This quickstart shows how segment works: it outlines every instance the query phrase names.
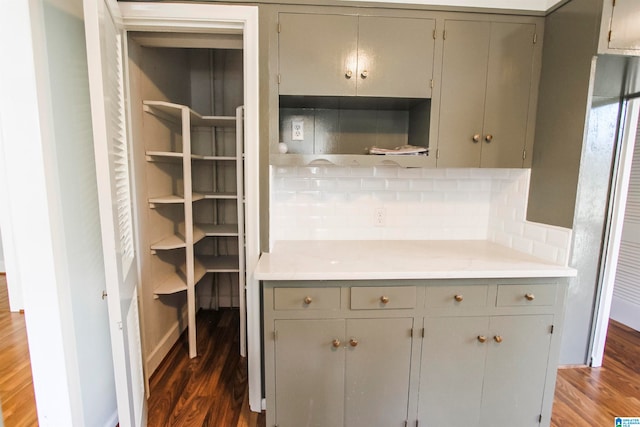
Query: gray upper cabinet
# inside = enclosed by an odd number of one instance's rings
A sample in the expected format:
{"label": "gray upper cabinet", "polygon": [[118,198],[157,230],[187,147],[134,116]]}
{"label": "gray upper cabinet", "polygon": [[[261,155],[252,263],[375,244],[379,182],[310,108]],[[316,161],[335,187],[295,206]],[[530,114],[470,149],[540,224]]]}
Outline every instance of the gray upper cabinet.
{"label": "gray upper cabinet", "polygon": [[522,167],[533,140],[533,116],[539,74],[536,70],[536,24],[478,21],[446,20],[442,68],[441,98],[438,143],[438,167]]}
{"label": "gray upper cabinet", "polygon": [[603,11],[601,29],[601,36],[599,52],[604,53],[626,54],[633,55],[640,55],[640,26],[638,23],[638,17],[640,13],[640,3],[636,0],[605,0],[603,3]]}
{"label": "gray upper cabinet", "polygon": [[434,38],[435,20],[429,19],[343,15],[279,13],[279,95],[356,96],[420,98],[431,98],[431,82],[433,74]]}

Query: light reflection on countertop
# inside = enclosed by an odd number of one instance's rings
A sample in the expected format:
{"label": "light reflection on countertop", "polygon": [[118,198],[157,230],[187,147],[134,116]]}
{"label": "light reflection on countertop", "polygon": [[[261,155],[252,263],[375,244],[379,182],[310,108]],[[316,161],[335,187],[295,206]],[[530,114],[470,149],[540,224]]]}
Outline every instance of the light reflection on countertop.
{"label": "light reflection on countertop", "polygon": [[495,243],[481,240],[440,240],[426,241],[396,240],[315,240],[311,241],[277,241],[271,252],[262,254],[254,274],[255,280],[337,280],[428,279],[564,277],[571,277],[577,274],[575,269],[549,262]]}

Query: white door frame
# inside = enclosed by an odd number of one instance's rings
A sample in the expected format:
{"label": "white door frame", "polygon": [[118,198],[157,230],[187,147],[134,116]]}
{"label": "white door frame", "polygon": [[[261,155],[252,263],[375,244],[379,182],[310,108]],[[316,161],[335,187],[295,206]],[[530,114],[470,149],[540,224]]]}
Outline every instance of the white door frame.
{"label": "white door frame", "polygon": [[130,3],[119,3],[126,31],[154,31],[204,33],[224,30],[243,31],[244,96],[245,116],[245,154],[246,242],[246,275],[247,346],[249,401],[251,410],[257,412],[262,411],[260,315],[259,282],[252,276],[260,256],[259,227],[259,81],[258,8],[254,6],[238,6],[202,4],[152,3],[134,2]]}
{"label": "white door frame", "polygon": [[594,318],[594,328],[590,354],[590,364],[593,368],[602,366],[611,307],[625,213],[628,189],[634,150],[638,120],[638,115],[640,111],[640,98],[627,100],[620,154],[613,179],[609,228],[603,247],[603,270],[601,276],[601,286]]}

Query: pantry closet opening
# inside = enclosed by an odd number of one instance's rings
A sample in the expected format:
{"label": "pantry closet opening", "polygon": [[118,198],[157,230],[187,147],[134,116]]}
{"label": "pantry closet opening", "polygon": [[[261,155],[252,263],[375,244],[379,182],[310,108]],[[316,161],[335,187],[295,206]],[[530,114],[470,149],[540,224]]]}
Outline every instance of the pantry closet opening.
{"label": "pantry closet opening", "polygon": [[188,331],[190,357],[197,357],[195,313],[199,310],[215,310],[228,307],[240,310],[240,353],[246,356],[245,262],[244,131],[244,77],[242,32],[231,31],[213,34],[142,32],[128,32],[127,60],[130,127],[133,172],[132,176],[140,270],[139,301],[144,366],[147,382],[184,330]]}

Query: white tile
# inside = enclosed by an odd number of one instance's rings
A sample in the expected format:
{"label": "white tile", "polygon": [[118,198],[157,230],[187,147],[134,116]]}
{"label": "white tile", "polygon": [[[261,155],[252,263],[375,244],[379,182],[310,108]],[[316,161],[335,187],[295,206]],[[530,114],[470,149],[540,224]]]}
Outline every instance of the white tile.
{"label": "white tile", "polygon": [[566,249],[569,247],[570,239],[570,231],[551,228],[547,228],[546,237],[545,242],[550,245],[554,246],[560,249]]}
{"label": "white tile", "polygon": [[550,262],[556,262],[558,254],[558,249],[552,246],[548,245],[544,243],[533,241],[533,256],[543,259]]}
{"label": "white tile", "polygon": [[456,180],[435,180],[434,183],[434,190],[439,191],[444,191],[448,192],[453,191],[457,191],[458,187],[458,181]]}
{"label": "white tile", "polygon": [[533,241],[544,242],[546,241],[546,228],[538,224],[529,222],[525,222],[524,229],[524,237],[533,240]]}
{"label": "white tile", "polygon": [[397,172],[397,176],[400,178],[411,179],[419,178],[422,176],[422,172],[420,168],[399,168]]}
{"label": "white tile", "polygon": [[304,167],[298,167],[298,170],[297,175],[300,177],[309,177],[322,175],[324,172],[324,167],[312,166],[308,166]]}
{"label": "white tile", "polygon": [[338,181],[334,179],[313,179],[310,184],[310,187],[314,189],[323,190],[332,190],[337,188],[338,186]]}
{"label": "white tile", "polygon": [[290,190],[304,190],[310,188],[310,180],[305,178],[289,178],[281,180],[280,188]]}
{"label": "white tile", "polygon": [[374,175],[374,171],[372,167],[351,167],[349,168],[350,172],[350,176],[357,177],[373,177]]}
{"label": "white tile", "polygon": [[326,166],[324,175],[328,177],[338,177],[336,178],[348,177],[350,176],[350,172],[349,168],[337,166]]}
{"label": "white tile", "polygon": [[522,222],[518,221],[510,220],[506,220],[505,223],[504,231],[512,235],[520,237],[524,235],[524,225]]}
{"label": "white tile", "polygon": [[520,236],[512,236],[512,248],[521,252],[529,254],[533,254],[533,243],[530,239],[526,239]]}
{"label": "white tile", "polygon": [[397,195],[395,192],[391,191],[373,191],[372,193],[373,199],[378,201],[385,202],[392,202],[397,201]]}
{"label": "white tile", "polygon": [[411,180],[410,185],[411,190],[418,191],[433,191],[434,189],[434,180],[430,179],[415,179]]}
{"label": "white tile", "polygon": [[500,231],[496,231],[495,236],[495,243],[508,247],[512,247],[512,239],[510,235],[506,233]]}
{"label": "white tile", "polygon": [[289,176],[296,175],[297,173],[297,168],[293,166],[288,166],[290,167],[274,167],[273,172],[274,176]]}
{"label": "white tile", "polygon": [[445,170],[445,176],[450,179],[466,179],[471,178],[471,170],[473,169],[465,168],[448,168],[443,170]]}
{"label": "white tile", "polygon": [[410,186],[410,181],[407,179],[387,179],[386,182],[386,186],[387,190],[396,191],[405,191],[409,190]]}
{"label": "white tile", "polygon": [[363,178],[361,181],[361,188],[364,190],[384,190],[386,187],[386,183],[384,179],[372,178]]}
{"label": "white tile", "polygon": [[374,177],[389,178],[394,178],[398,176],[398,173],[399,167],[395,166],[378,166],[374,167]]}
{"label": "white tile", "polygon": [[422,201],[422,195],[420,192],[410,191],[400,191],[396,193],[398,201],[403,202],[409,203],[414,202],[418,202]]}
{"label": "white tile", "polygon": [[434,179],[445,179],[446,177],[446,171],[445,169],[423,168],[422,169],[422,176],[423,178]]}

